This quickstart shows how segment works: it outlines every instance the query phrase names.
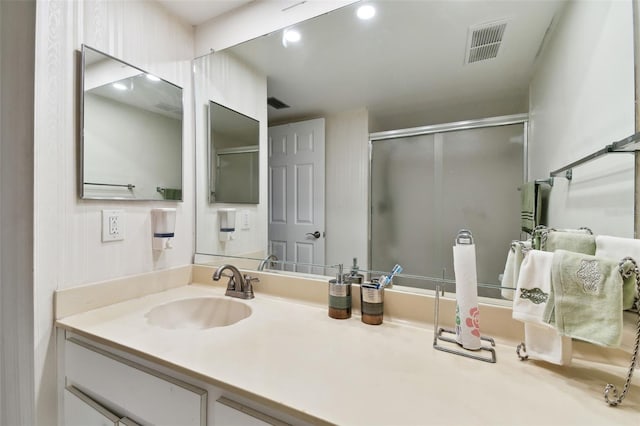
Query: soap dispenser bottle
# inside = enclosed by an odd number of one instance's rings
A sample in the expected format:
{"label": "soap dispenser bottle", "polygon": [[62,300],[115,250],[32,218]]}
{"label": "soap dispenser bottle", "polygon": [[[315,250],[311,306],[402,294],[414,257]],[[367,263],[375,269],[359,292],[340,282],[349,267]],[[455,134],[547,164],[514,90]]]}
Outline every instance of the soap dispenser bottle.
{"label": "soap dispenser bottle", "polygon": [[163,250],[172,248],[171,240],[174,238],[175,234],[176,212],[176,208],[155,208],[151,210],[153,236],[152,245],[153,250],[161,251]]}
{"label": "soap dispenser bottle", "polygon": [[343,270],[343,266],[341,263],[338,267],[338,272],[336,278],[329,281],[329,306],[328,313],[329,317],[336,319],[347,319],[351,317],[351,308],[352,304],[351,295],[351,282],[344,282]]}
{"label": "soap dispenser bottle", "polygon": [[364,280],[364,275],[359,273],[359,268],[357,262],[357,258],[353,257],[353,263],[352,268],[347,278],[348,282],[352,284],[362,284]]}

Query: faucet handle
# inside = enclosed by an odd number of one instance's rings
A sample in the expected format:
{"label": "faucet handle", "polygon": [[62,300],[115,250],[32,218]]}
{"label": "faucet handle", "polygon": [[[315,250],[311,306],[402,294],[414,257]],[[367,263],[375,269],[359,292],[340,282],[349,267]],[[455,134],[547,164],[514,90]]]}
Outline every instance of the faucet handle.
{"label": "faucet handle", "polygon": [[251,277],[250,275],[246,274],[245,273],[244,278],[245,288],[242,290],[246,293],[250,293],[252,298],[253,296],[253,289],[252,282],[259,282],[259,278],[257,277]]}
{"label": "faucet handle", "polygon": [[227,290],[232,290],[230,291],[236,290],[237,286],[237,284],[235,281],[235,277],[232,275],[228,276],[224,275],[222,275],[228,278],[227,286]]}
{"label": "faucet handle", "polygon": [[251,282],[258,282],[260,281],[258,277],[252,277],[248,274],[245,274],[244,276],[244,280],[246,284],[250,287],[251,286]]}

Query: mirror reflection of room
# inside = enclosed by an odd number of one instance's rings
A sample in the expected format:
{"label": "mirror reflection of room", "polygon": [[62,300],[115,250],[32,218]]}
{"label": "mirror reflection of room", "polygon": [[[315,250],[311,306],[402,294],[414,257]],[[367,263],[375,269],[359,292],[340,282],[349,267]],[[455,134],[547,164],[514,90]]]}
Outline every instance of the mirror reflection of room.
{"label": "mirror reflection of room", "polygon": [[257,204],[259,200],[259,124],[256,120],[214,102],[209,102],[209,122],[211,174],[210,178],[211,198],[211,203],[240,203]]}
{"label": "mirror reflection of room", "polygon": [[[397,263],[406,267],[395,283],[407,288],[432,288],[434,281],[450,282],[447,291],[454,291],[451,247],[457,230],[470,227],[477,239],[479,281],[488,289],[483,295],[501,298],[500,286],[511,241],[528,239],[520,224],[524,183],[547,180],[551,172],[634,132],[632,22],[628,4],[612,2],[524,2],[455,3],[447,2],[375,2],[376,16],[368,21],[358,20],[354,4],[296,25],[301,41],[283,43],[284,31],[278,31],[195,59],[197,100],[206,92],[217,93],[241,113],[266,116],[270,137],[261,138],[261,167],[269,184],[261,187],[262,213],[255,217],[250,230],[236,232],[236,239],[223,246],[215,244],[214,208],[200,205],[207,189],[198,186],[198,234],[196,261],[216,263],[214,255],[239,256],[247,260],[246,267],[255,267],[270,253],[292,264],[289,271],[312,272],[313,252],[323,251],[325,267],[316,272],[333,276],[336,264],[349,265],[355,257],[363,270],[388,271]],[[596,234],[633,237],[633,156],[607,156],[575,169],[572,181],[558,176],[553,187],[541,183],[540,224],[561,228],[590,227]],[[272,167],[273,133],[286,126],[297,127],[319,118],[324,119],[324,188],[312,199],[322,204],[322,227],[307,230],[293,245],[272,236],[274,204],[300,199],[311,205],[309,198],[284,197],[273,192],[273,183],[282,182],[284,174]],[[485,124],[500,117],[517,118],[519,124],[498,122],[493,128],[505,136],[474,139],[466,135],[491,133]],[[491,48],[474,44],[474,33],[496,37]],[[266,94],[248,94],[242,87],[266,85]],[[294,203],[291,213],[311,222],[300,206]],[[205,163],[198,162],[198,175],[208,172]],[[217,78],[203,79],[212,69],[218,69]],[[416,216],[413,226],[405,215]],[[399,222],[380,222],[385,217]],[[380,199],[384,193],[396,198]],[[423,176],[410,176],[410,169]],[[318,231],[321,238],[308,237]],[[417,152],[410,146],[423,145]]]}

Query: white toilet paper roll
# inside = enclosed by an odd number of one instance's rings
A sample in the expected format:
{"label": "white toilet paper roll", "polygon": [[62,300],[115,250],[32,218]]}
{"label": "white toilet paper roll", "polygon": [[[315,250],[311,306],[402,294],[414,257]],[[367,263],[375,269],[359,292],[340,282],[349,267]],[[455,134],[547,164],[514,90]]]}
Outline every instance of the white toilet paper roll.
{"label": "white toilet paper roll", "polygon": [[457,340],[465,349],[476,350],[481,348],[477,287],[476,257],[474,244],[458,244],[453,247],[454,270],[456,285],[456,298],[457,302],[456,315],[456,332]]}

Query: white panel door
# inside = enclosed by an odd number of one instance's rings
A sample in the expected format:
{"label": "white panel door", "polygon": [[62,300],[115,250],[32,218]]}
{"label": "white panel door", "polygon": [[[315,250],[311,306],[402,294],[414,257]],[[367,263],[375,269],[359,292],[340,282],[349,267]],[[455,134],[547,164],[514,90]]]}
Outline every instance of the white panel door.
{"label": "white panel door", "polygon": [[[268,231],[269,251],[282,260],[304,264],[324,265],[324,202],[325,120],[321,118],[307,121],[269,127],[269,227]],[[323,269],[302,265],[291,266],[287,265],[285,269],[300,272],[323,273]]]}

